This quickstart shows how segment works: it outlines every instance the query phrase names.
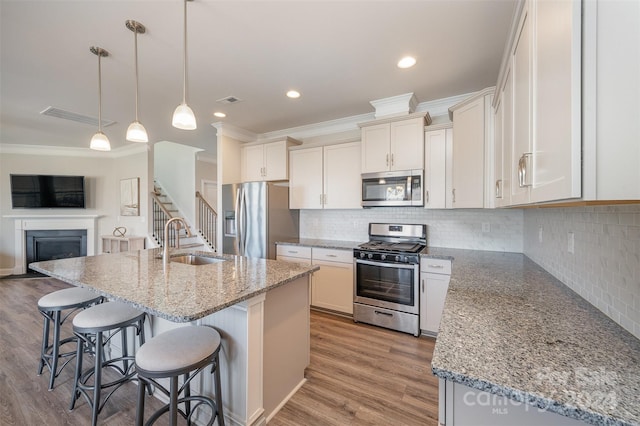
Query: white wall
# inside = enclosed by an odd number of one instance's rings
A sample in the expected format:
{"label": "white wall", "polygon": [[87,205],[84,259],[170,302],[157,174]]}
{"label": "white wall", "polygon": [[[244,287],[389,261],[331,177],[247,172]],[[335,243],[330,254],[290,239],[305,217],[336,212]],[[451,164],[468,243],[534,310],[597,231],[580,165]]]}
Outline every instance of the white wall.
{"label": "white wall", "polygon": [[[580,207],[551,209],[529,209],[524,211],[524,253],[530,258],[634,335],[640,339],[640,205]],[[568,252],[568,235],[571,231],[574,235],[574,254]],[[542,242],[539,241],[539,231],[542,227]]]}
{"label": "white wall", "polygon": [[[148,209],[148,202],[143,192],[147,181],[147,170],[146,153],[139,153],[118,157],[112,154],[107,154],[103,157],[92,154],[86,156],[78,155],[43,155],[8,153],[3,153],[0,157],[0,273],[11,273],[14,267],[14,219],[4,216],[19,215],[99,215],[97,226],[98,239],[95,244],[100,245],[99,235],[111,235],[114,226],[126,226],[128,235],[147,235],[145,219]],[[11,204],[9,174],[41,174],[82,175],[86,177],[87,209],[12,209]],[[119,198],[120,178],[141,177],[141,217],[119,217]],[[100,247],[94,247],[96,253],[101,253]]]}
{"label": "white wall", "polygon": [[[402,208],[376,208],[356,210],[300,210],[300,238],[334,239],[363,242],[368,240],[368,226],[370,222],[397,223],[414,223],[427,224],[428,246],[513,252],[522,252],[523,242],[522,243],[523,214],[522,210],[493,210],[471,209],[449,210],[433,210],[414,207],[404,207]],[[489,224],[490,232],[482,232],[483,223]]]}

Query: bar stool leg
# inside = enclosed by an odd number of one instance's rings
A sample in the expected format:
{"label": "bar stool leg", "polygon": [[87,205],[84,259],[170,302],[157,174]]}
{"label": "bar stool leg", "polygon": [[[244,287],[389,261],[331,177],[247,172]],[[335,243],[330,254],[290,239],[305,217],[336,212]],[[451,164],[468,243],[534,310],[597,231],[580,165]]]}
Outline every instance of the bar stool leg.
{"label": "bar stool leg", "polygon": [[217,411],[216,415],[218,420],[218,426],[225,426],[223,411],[223,408],[220,373],[219,356],[218,352],[215,357],[215,370],[214,370],[216,406]]}
{"label": "bar stool leg", "polygon": [[57,309],[54,314],[53,337],[52,347],[51,373],[50,377],[49,390],[52,390],[54,386],[54,381],[56,377],[57,373],[59,351],[60,333],[60,323],[61,311]]}
{"label": "bar stool leg", "polygon": [[[100,398],[100,394],[102,382],[102,371],[103,355],[103,351],[96,348],[94,371],[94,390],[93,394],[92,415],[92,426],[96,426],[101,403]],[[96,345],[100,345],[102,348],[102,332],[96,332]]]}
{"label": "bar stool leg", "polygon": [[177,408],[178,390],[178,376],[174,376],[170,378],[170,426],[177,426],[177,416],[178,412]]}
{"label": "bar stool leg", "polygon": [[82,370],[82,364],[84,349],[84,338],[78,336],[77,339],[76,362],[76,366],[74,376],[74,381],[72,397],[71,403],[69,407],[70,411],[74,409],[75,403],[79,395],[78,384],[79,377]]}
{"label": "bar stool leg", "polygon": [[44,367],[46,363],[45,360],[45,356],[49,342],[50,322],[50,318],[51,312],[43,312],[43,331],[42,344],[41,355],[37,374],[41,375]]}
{"label": "bar stool leg", "polygon": [[144,411],[145,399],[145,388],[147,385],[143,379],[139,379],[138,386],[138,395],[136,415],[136,426],[143,426]]}

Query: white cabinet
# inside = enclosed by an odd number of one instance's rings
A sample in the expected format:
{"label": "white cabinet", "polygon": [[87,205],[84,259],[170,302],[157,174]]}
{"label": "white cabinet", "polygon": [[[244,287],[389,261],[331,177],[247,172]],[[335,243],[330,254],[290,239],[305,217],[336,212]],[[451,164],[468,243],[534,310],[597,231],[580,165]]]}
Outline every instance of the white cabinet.
{"label": "white cabinet", "polygon": [[503,175],[496,178],[497,192],[501,192],[502,197],[497,197],[497,206],[518,205],[576,198],[581,197],[581,91],[581,45],[581,2],[551,0],[542,2],[536,1],[524,1],[517,17],[517,24],[505,57],[504,65],[499,82],[495,107],[502,110],[495,120],[501,120],[502,135],[496,134],[496,150],[502,147],[502,153],[496,151],[496,161],[502,161],[502,166],[496,164],[495,172]]}
{"label": "white cabinet", "polygon": [[424,208],[442,209],[447,208],[447,194],[450,193],[451,177],[453,133],[451,128],[444,128],[436,130],[429,130],[425,132],[425,159],[424,182]]}
{"label": "white cabinet", "polygon": [[118,237],[107,235],[101,236],[102,246],[102,253],[116,253],[133,251],[145,249],[145,244],[146,238],[142,236]]}
{"label": "white cabinet", "polygon": [[489,112],[494,88],[488,88],[474,95],[468,99],[453,106],[449,109],[453,122],[452,186],[451,194],[452,208],[485,208],[485,188],[487,180],[491,181],[492,171],[485,164],[485,146],[492,132],[493,118]]}
{"label": "white cabinet", "polygon": [[352,250],[331,249],[277,244],[277,260],[290,262],[311,264],[320,266],[320,270],[313,273],[311,280],[310,302],[312,306],[352,315],[353,311],[353,254]]}
{"label": "white cabinet", "polygon": [[312,282],[311,305],[330,310],[348,314],[353,314],[353,252],[350,250],[341,250],[318,248],[313,247],[312,250],[312,264],[320,266],[320,270],[313,274]]}
{"label": "white cabinet", "polygon": [[417,117],[413,116],[412,118],[392,121],[388,120],[379,120],[375,122],[360,124],[362,135],[362,157],[361,161],[362,173],[393,171],[398,170],[424,169],[424,135],[425,115],[421,114]]}
{"label": "white cabinet", "polygon": [[242,164],[241,169],[243,182],[287,180],[289,178],[288,169],[288,148],[293,145],[302,143],[289,137],[282,140],[263,144],[250,145],[242,147],[241,154],[241,158]]}
{"label": "white cabinet", "polygon": [[421,258],[420,305],[420,329],[427,334],[436,335],[438,332],[440,321],[450,280],[451,270],[451,261],[444,259]]}
{"label": "white cabinet", "polygon": [[361,208],[361,192],[360,155],[361,145],[359,141],[349,143],[293,150],[290,153],[290,179],[289,188],[290,198],[289,205],[291,209],[350,209]]}

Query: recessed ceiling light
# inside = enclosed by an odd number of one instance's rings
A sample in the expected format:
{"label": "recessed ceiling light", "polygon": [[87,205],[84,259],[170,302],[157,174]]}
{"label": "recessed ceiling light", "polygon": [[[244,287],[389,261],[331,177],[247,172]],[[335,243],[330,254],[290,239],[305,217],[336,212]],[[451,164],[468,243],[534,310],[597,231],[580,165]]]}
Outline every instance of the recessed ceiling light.
{"label": "recessed ceiling light", "polygon": [[213,114],[215,117],[222,118],[226,117],[226,114],[222,112],[214,112],[214,114]]}
{"label": "recessed ceiling light", "polygon": [[288,97],[294,99],[298,98],[301,96],[299,92],[294,90],[291,90],[286,93],[287,98]]}
{"label": "recessed ceiling light", "polygon": [[406,56],[401,59],[396,65],[400,68],[409,68],[415,65],[416,63],[416,59],[410,56]]}

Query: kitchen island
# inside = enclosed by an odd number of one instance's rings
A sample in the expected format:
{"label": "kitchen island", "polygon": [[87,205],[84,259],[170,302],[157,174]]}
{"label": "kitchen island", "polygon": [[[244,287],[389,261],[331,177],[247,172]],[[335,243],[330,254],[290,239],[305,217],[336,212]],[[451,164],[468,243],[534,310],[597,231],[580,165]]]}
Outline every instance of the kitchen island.
{"label": "kitchen island", "polygon": [[578,425],[582,424],[615,425],[640,425],[640,341],[547,272],[522,254],[430,248],[424,256],[453,259],[452,276],[432,360],[432,370],[440,379],[440,423],[448,425]]}
{"label": "kitchen island", "polygon": [[[76,286],[89,288],[111,299],[128,303],[152,315],[152,335],[171,328],[199,324],[214,326],[222,335],[221,372],[225,416],[229,424],[247,425],[262,424],[271,417],[304,382],[304,370],[309,362],[309,276],[319,267],[259,259],[253,259],[230,255],[216,255],[206,252],[195,252],[199,255],[216,258],[211,263],[198,265],[170,262],[164,269],[160,249],[64,259],[34,263],[30,265],[32,269]],[[210,395],[212,387],[210,375],[203,374],[199,383],[200,391]]]}

